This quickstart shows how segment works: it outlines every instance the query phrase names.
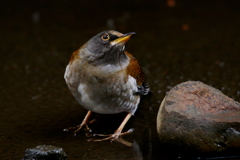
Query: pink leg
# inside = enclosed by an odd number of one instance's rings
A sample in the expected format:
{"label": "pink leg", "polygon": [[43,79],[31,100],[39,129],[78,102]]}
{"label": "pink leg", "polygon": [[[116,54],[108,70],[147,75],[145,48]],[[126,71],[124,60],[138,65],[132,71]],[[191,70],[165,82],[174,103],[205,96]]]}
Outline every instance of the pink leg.
{"label": "pink leg", "polygon": [[70,127],[63,130],[65,131],[69,131],[70,130],[77,129],[74,131],[74,135],[77,135],[75,134],[81,130],[83,126],[87,126],[86,127],[89,131],[90,129],[87,124],[89,123],[89,119],[92,112],[90,111],[88,111],[85,117],[80,125],[74,127]]}
{"label": "pink leg", "polygon": [[120,136],[131,133],[133,131],[131,130],[130,130],[126,132],[121,133],[123,132],[122,131],[124,127],[132,115],[129,112],[124,119],[123,121],[118,128],[113,134],[109,135],[95,134],[95,136],[107,136],[107,138],[93,140],[89,140],[92,141],[96,142],[99,141],[110,140],[111,142],[115,141],[115,140],[128,146],[131,146],[132,144],[118,137]]}

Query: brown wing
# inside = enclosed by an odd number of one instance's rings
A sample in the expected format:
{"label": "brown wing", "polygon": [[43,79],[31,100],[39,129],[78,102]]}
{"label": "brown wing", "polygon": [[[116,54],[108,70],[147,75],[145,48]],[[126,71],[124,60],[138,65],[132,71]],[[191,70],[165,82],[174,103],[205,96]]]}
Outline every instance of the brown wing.
{"label": "brown wing", "polygon": [[132,76],[132,77],[136,79],[138,85],[142,85],[145,80],[146,79],[142,69],[141,68],[137,60],[129,53],[125,51],[125,53],[130,59],[130,63],[128,67],[127,68],[127,73]]}
{"label": "brown wing", "polygon": [[125,53],[130,59],[130,64],[127,68],[127,73],[132,76],[132,77],[136,79],[139,91],[140,96],[141,95],[145,95],[148,94],[149,90],[150,90],[149,87],[148,83],[146,82],[146,78],[144,73],[137,60],[129,53],[125,51]]}

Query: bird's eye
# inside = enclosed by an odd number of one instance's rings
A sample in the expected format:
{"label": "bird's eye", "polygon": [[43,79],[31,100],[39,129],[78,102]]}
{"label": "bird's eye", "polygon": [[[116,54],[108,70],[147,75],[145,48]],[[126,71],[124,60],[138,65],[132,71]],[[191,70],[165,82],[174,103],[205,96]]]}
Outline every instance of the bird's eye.
{"label": "bird's eye", "polygon": [[106,41],[110,39],[110,37],[107,33],[105,34],[100,38],[105,41]]}

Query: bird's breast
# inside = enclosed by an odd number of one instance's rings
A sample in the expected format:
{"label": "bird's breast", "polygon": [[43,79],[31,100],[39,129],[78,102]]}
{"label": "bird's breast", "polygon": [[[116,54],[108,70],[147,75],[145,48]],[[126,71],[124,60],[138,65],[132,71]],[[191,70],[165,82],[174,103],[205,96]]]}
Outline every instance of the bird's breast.
{"label": "bird's breast", "polygon": [[125,69],[114,68],[115,71],[111,70],[109,66],[106,66],[104,71],[101,69],[91,68],[91,66],[79,66],[80,63],[72,62],[67,66],[65,74],[65,79],[68,86],[70,90],[76,99],[82,106],[88,110],[98,113],[105,114],[113,114],[123,112],[128,112],[133,115],[135,112],[139,103],[140,96],[134,93],[138,92],[136,79],[131,76],[127,74]]}
{"label": "bird's breast", "polygon": [[113,114],[123,112],[129,112],[133,114],[136,111],[140,98],[138,95],[134,94],[137,90],[136,80],[132,77],[130,75],[125,83],[124,78],[118,77],[113,78],[109,77],[105,79],[99,77],[95,77],[90,81],[87,82],[89,83],[80,83],[78,87],[78,92],[80,93],[81,97],[81,104],[87,109],[97,113],[108,114]]}

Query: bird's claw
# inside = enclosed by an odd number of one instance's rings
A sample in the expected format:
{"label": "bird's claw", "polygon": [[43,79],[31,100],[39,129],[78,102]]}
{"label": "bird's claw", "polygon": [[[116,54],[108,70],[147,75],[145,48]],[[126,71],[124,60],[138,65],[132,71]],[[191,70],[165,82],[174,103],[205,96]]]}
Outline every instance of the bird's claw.
{"label": "bird's claw", "polygon": [[85,135],[88,137],[92,136],[93,137],[105,137],[107,138],[97,139],[90,138],[86,141],[92,142],[90,141],[95,142],[110,140],[110,142],[116,141],[121,143],[130,147],[132,146],[132,143],[129,142],[121,138],[121,136],[132,133],[135,130],[132,128],[127,131],[122,133],[116,132],[113,134],[106,135],[104,134],[97,134]]}
{"label": "bird's claw", "polygon": [[134,130],[133,128],[130,128],[128,131],[120,133],[116,132],[118,133],[111,134],[105,135],[107,134],[92,134],[92,136],[97,137],[95,136],[104,137],[117,137],[117,139],[120,135],[121,136],[132,133]]}
{"label": "bird's claw", "polygon": [[110,140],[111,143],[114,141],[121,143],[127,146],[132,147],[132,143],[125,140],[121,138],[115,137],[113,137],[109,136],[109,137],[101,139],[96,139],[90,138],[86,141],[91,142],[97,142],[101,141]]}
{"label": "bird's claw", "polygon": [[91,133],[92,131],[88,126],[87,124],[81,124],[74,127],[71,127],[63,129],[63,131],[76,130],[74,132],[74,136],[77,136],[77,133],[81,131],[80,130],[84,127],[82,126],[86,126],[86,130],[89,130],[87,131]]}

